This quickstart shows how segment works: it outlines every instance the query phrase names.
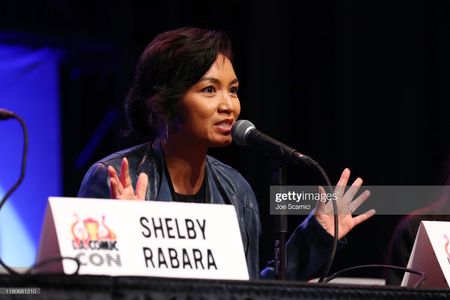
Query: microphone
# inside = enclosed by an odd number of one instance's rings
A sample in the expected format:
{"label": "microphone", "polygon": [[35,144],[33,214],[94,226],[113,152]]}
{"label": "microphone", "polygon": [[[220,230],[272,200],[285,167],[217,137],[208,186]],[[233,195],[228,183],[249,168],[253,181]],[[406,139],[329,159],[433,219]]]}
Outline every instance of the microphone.
{"label": "microphone", "polygon": [[[249,145],[261,150],[262,150],[270,155],[280,158],[285,161],[297,163],[303,162],[317,169],[325,180],[331,193],[333,192],[329,178],[323,168],[314,160],[310,157],[301,153],[294,149],[280,142],[256,129],[254,125],[249,120],[239,120],[232,126],[232,137],[234,142],[239,145]],[[331,201],[334,215],[334,236],[330,255],[327,264],[319,281],[319,282],[323,282],[324,278],[328,275],[330,269],[333,262],[337,247],[339,222],[338,217],[338,211],[336,201]]]}
{"label": "microphone", "polygon": [[232,137],[234,142],[239,145],[247,145],[252,146],[265,152],[272,156],[280,158],[285,161],[297,163],[302,162],[306,163],[315,167],[318,163],[308,156],[301,153],[295,149],[290,147],[263,133],[255,128],[254,124],[247,120],[239,120],[232,126]]}
{"label": "microphone", "polygon": [[5,109],[1,109],[0,107],[0,120],[5,120],[9,119],[14,118],[14,113]]}

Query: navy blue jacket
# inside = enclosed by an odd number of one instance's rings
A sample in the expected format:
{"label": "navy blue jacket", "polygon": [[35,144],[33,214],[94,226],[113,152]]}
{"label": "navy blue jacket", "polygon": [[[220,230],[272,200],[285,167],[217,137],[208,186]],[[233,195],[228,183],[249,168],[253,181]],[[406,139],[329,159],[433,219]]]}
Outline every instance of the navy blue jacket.
{"label": "navy blue jacket", "polygon": [[[259,240],[261,233],[258,204],[255,196],[249,184],[236,170],[207,155],[206,162],[206,174],[207,178],[206,199],[210,199],[210,203],[219,204],[232,204],[236,210],[245,252],[249,274],[251,279],[259,278]],[[172,198],[163,162],[164,156],[158,143],[146,143],[113,154],[95,163],[88,171],[84,178],[77,196],[88,198],[110,198],[109,176],[107,168],[110,164],[119,172],[123,157],[127,157],[129,164],[129,171],[132,184],[134,187],[141,171],[147,174],[149,182],[146,194],[146,200],[172,201]],[[305,280],[316,274],[325,263],[331,246],[332,237],[324,229],[311,214],[296,230],[287,243],[287,279],[294,279]],[[263,278],[273,278],[273,269],[267,268],[260,273]]]}

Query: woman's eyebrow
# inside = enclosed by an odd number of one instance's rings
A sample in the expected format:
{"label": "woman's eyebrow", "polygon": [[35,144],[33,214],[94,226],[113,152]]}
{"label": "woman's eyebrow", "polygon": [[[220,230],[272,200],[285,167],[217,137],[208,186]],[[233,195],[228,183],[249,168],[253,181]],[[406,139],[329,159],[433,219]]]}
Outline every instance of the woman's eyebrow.
{"label": "woman's eyebrow", "polygon": [[[204,77],[200,79],[199,82],[208,81],[209,81],[215,84],[220,84],[220,80],[214,77]],[[230,85],[234,84],[239,83],[239,80],[237,78],[233,79],[230,83]]]}

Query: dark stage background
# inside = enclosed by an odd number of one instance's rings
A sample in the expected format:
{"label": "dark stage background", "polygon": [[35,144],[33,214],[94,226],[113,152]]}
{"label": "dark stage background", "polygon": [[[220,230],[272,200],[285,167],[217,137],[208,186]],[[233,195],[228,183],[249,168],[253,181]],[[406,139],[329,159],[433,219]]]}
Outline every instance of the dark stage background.
{"label": "dark stage background", "polygon": [[[58,0],[38,1],[4,1],[0,1],[0,27],[3,41],[27,43],[33,46],[48,45],[63,50],[64,56],[61,71],[61,81],[64,196],[75,196],[83,175],[93,162],[115,151],[133,144],[133,140],[125,137],[126,129],[122,108],[122,102],[129,86],[137,59],[147,43],[159,32],[183,26],[204,26],[229,31],[234,44],[235,66],[240,81],[241,118],[251,120],[259,129],[315,158],[327,171],[332,181],[336,182],[343,168],[350,167],[354,176],[362,176],[366,185],[418,185],[439,184],[443,175],[443,163],[450,152],[450,103],[450,2],[446,1],[239,1],[67,1]],[[226,149],[213,149],[212,154],[240,171],[252,185],[259,199],[264,231],[261,264],[271,257],[271,223],[268,210],[268,200],[271,175],[270,160],[253,150],[239,148],[234,145]],[[381,262],[386,245],[398,217],[376,216],[349,234],[349,244],[337,257],[335,269],[358,264]],[[289,167],[288,184],[299,185],[323,183],[315,171],[305,166]],[[294,228],[301,218],[290,217],[290,229]]]}

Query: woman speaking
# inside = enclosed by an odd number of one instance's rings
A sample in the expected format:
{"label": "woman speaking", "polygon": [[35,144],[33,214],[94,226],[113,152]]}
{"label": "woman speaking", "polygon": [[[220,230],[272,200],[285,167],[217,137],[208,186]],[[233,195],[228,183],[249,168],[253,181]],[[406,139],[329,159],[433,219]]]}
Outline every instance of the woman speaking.
{"label": "woman speaking", "polygon": [[[231,128],[238,118],[241,109],[238,94],[239,82],[232,65],[231,41],[223,32],[194,28],[182,28],[160,34],[146,47],[137,65],[134,81],[126,100],[126,114],[132,132],[146,143],[115,153],[94,164],[84,177],[78,196],[82,197],[189,202],[223,204],[232,204],[236,210],[247,261],[250,278],[259,278],[259,239],[261,230],[257,200],[249,184],[237,171],[207,154],[209,147],[224,147],[232,143]],[[325,263],[330,247],[334,230],[333,215],[326,211],[325,206],[319,204],[315,211],[297,228],[287,244],[287,278],[305,280],[316,274]],[[356,225],[371,217],[375,212],[370,211],[355,217],[350,214],[339,215],[339,240]],[[337,185],[346,187],[351,172],[345,169]],[[346,193],[338,198],[338,204],[348,204],[355,194]],[[368,197],[368,193],[363,193],[355,201],[360,204]],[[267,269],[260,274],[268,278],[274,274]],[[363,182],[358,177],[353,184],[357,189]]]}

